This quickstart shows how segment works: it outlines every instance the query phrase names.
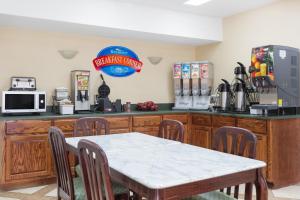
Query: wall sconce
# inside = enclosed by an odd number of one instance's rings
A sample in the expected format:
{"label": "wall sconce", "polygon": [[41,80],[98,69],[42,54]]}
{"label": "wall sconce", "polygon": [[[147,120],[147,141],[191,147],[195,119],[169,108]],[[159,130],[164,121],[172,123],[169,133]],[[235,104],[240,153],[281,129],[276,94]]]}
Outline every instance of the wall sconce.
{"label": "wall sconce", "polygon": [[147,57],[151,64],[156,65],[160,63],[162,59],[162,57],[154,56],[149,56],[151,57]]}
{"label": "wall sconce", "polygon": [[58,51],[63,58],[67,59],[71,59],[75,57],[78,53],[78,51],[74,50],[58,50]]}

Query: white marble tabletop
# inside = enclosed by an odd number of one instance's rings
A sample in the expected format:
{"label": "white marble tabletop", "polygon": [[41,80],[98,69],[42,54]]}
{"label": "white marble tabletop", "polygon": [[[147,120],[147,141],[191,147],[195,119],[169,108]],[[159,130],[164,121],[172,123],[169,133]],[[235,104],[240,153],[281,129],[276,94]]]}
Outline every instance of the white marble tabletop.
{"label": "white marble tabletop", "polygon": [[66,138],[67,143],[77,148],[78,143],[80,139],[86,139],[97,143],[106,153],[110,167],[138,182],[148,188],[157,189],[165,188],[221,176],[253,169],[265,167],[266,165],[264,162],[233,155],[223,153],[174,141],[159,138],[140,133],[135,132],[131,133],[106,135],[100,136],[93,136],[70,138]]}

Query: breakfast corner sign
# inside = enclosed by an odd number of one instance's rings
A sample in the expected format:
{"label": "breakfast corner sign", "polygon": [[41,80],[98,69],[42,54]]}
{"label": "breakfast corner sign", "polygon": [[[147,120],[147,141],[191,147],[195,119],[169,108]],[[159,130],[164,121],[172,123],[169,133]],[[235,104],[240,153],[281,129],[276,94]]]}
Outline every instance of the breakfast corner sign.
{"label": "breakfast corner sign", "polygon": [[97,56],[93,61],[96,70],[101,71],[102,71],[106,74],[116,77],[124,77],[129,76],[135,73],[136,72],[140,72],[143,65],[143,64],[139,59],[137,55],[131,50],[125,47],[119,46],[111,46],[103,49],[99,52]]}

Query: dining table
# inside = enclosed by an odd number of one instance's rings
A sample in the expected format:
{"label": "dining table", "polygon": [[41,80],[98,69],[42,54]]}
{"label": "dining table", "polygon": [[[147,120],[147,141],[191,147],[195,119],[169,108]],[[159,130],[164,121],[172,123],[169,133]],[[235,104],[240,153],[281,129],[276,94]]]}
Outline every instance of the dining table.
{"label": "dining table", "polygon": [[[136,132],[127,133],[66,138],[67,147],[68,151],[78,156],[78,143],[82,138],[93,142],[100,146],[106,154],[109,163],[111,179],[118,182],[141,196],[151,200],[174,200],[187,198],[192,196],[246,183],[256,187],[256,200],[267,200],[268,195],[266,182],[262,174],[262,169],[267,165],[262,161],[256,160],[204,148]],[[246,190],[245,199],[252,199],[252,189]]]}

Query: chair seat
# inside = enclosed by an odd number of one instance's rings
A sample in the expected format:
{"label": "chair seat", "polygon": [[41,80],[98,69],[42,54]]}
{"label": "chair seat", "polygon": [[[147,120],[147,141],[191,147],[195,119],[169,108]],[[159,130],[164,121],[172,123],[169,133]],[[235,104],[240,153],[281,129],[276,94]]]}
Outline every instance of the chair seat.
{"label": "chair seat", "polygon": [[185,200],[236,200],[236,199],[222,192],[216,191],[212,191],[214,192],[210,192],[188,198],[184,199]]}
{"label": "chair seat", "polygon": [[75,200],[85,200],[85,191],[83,183],[81,179],[81,177],[75,177],[77,178],[73,178],[74,190],[75,196]]}
{"label": "chair seat", "polygon": [[[122,185],[116,182],[112,181],[112,188],[114,195],[128,194],[128,189]],[[79,177],[77,177],[81,179],[79,180],[82,180],[82,173],[80,165],[76,165],[75,169],[76,173]]]}

